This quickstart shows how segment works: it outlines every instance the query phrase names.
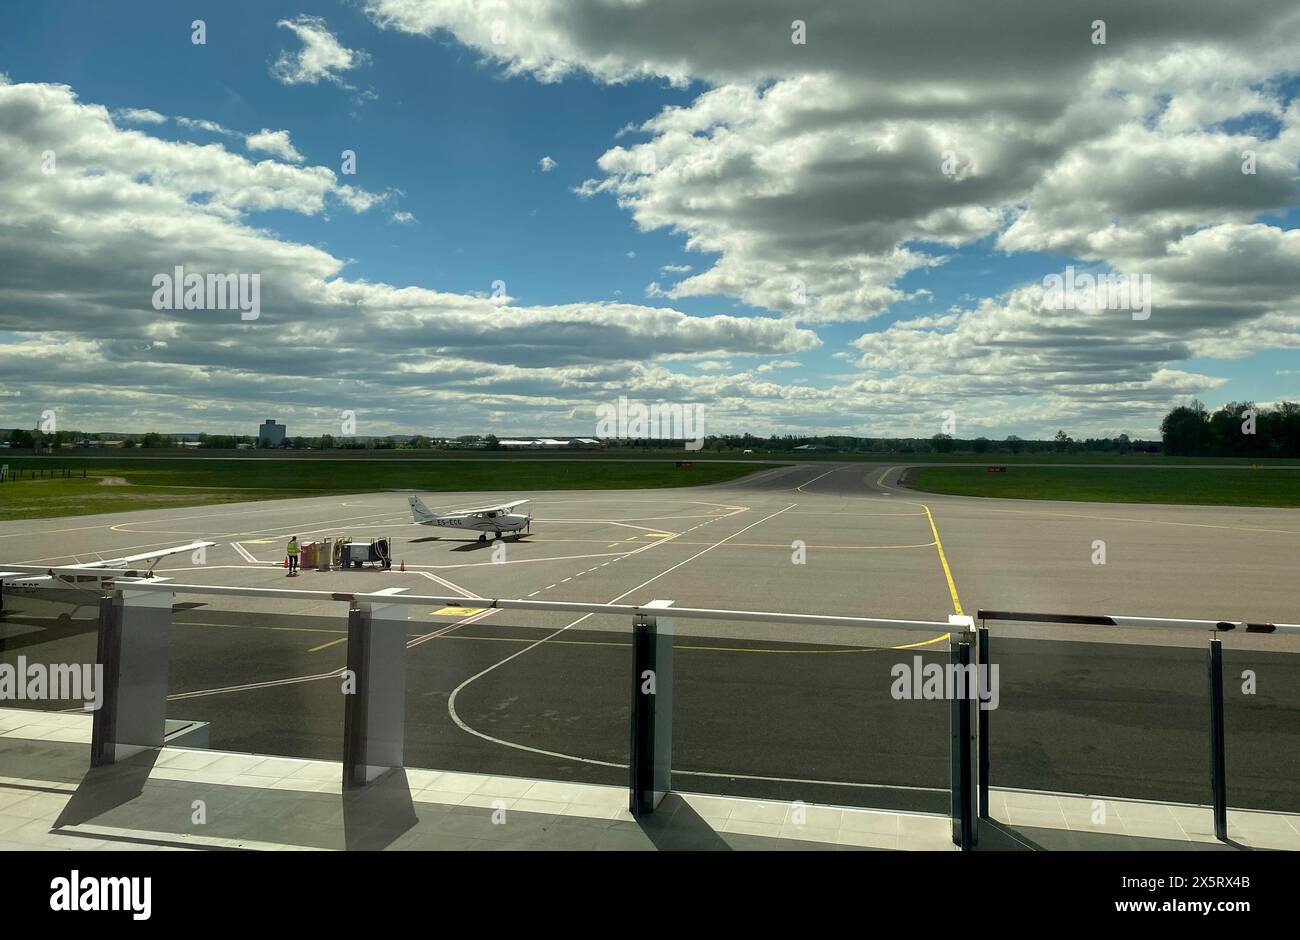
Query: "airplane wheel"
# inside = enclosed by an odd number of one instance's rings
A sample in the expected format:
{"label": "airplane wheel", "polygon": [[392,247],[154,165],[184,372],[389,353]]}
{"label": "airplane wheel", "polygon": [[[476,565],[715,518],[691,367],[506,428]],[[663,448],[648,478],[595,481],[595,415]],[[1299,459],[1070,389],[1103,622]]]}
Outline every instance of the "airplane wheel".
{"label": "airplane wheel", "polygon": [[486,534],[484,533],[478,537],[478,541],[481,543],[486,541]]}
{"label": "airplane wheel", "polygon": [[500,540],[502,539],[502,533],[500,532],[496,532],[495,535],[495,539],[499,541]]}

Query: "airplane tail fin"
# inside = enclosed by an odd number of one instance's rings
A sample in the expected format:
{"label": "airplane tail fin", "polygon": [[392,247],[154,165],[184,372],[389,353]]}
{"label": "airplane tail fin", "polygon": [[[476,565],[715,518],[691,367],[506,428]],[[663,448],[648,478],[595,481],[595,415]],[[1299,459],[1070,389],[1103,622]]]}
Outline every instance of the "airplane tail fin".
{"label": "airplane tail fin", "polygon": [[418,496],[409,496],[408,501],[413,517],[413,523],[420,524],[431,520],[436,517],[423,503]]}

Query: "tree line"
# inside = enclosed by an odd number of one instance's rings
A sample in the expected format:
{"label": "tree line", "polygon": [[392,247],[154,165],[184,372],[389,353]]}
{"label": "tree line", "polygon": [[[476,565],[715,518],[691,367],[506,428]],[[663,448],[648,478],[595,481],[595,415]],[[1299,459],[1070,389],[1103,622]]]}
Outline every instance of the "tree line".
{"label": "tree line", "polygon": [[[1111,437],[1074,439],[1062,429],[1050,440],[1023,439],[1013,434],[1000,441],[986,437],[960,438],[942,433],[926,438],[893,438],[840,435],[710,435],[705,439],[704,450],[716,452],[752,450],[767,453],[829,452],[892,455],[949,454],[1160,453],[1172,456],[1265,458],[1272,457],[1300,458],[1300,402],[1283,402],[1274,408],[1260,407],[1251,402],[1231,402],[1212,411],[1196,400],[1174,408],[1162,419],[1160,441],[1130,439],[1126,433]],[[336,437],[328,435],[287,438],[284,447],[292,449],[436,449],[478,446],[492,451],[502,448],[495,435],[467,435],[451,439],[419,435],[406,439]],[[0,439],[19,449],[76,446],[109,439],[110,435],[67,430],[50,433],[21,429],[0,432]],[[123,447],[148,449],[182,447],[181,438],[155,432],[135,435],[116,435]],[[232,449],[259,444],[254,435],[200,435],[188,437],[201,449]],[[612,449],[681,450],[683,442],[664,440],[610,440],[604,445]]]}
{"label": "tree line", "polygon": [[706,439],[705,448],[711,450],[751,450],[768,453],[796,453],[804,451],[891,455],[951,454],[1158,453],[1161,442],[1132,439],[1125,433],[1112,438],[1075,439],[1060,429],[1052,439],[1025,439],[1013,434],[999,441],[987,437],[961,438],[941,432],[928,438],[880,438],[839,435],[808,436],[804,435],[772,435],[765,438],[748,434],[711,436]]}
{"label": "tree line", "polygon": [[1176,407],[1167,414],[1161,425],[1163,453],[1173,456],[1231,457],[1257,458],[1280,457],[1300,457],[1300,402],[1282,402],[1275,408],[1257,407],[1253,402],[1231,402],[1211,412],[1198,400],[1188,405]]}

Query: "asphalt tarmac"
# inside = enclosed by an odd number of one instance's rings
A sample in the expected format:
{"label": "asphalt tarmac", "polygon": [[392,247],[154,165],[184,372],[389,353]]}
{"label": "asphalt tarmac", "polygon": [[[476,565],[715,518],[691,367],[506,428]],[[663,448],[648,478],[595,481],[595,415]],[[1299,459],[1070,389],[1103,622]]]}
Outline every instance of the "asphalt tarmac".
{"label": "asphalt tarmac", "polygon": [[[1294,622],[1300,510],[1120,505],[979,499],[922,494],[899,486],[897,467],[817,464],[782,467],[725,485],[673,490],[494,494],[531,499],[532,534],[519,542],[482,545],[458,532],[413,526],[401,492],[0,524],[0,559],[16,565],[87,561],[205,539],[217,542],[197,566],[187,554],[163,560],[157,570],[177,583],[356,591],[402,586],[410,594],[634,604],[665,598],[676,605],[935,621],[983,609]],[[676,619],[673,770],[678,789],[942,812],[947,808],[948,702],[893,698],[894,670],[947,657],[945,633]],[[463,609],[431,604],[409,608],[407,760],[409,766],[619,783],[626,781],[631,624],[611,616]],[[992,623],[992,661],[999,666],[999,706],[990,713],[991,778],[994,785],[1182,802],[1209,800],[1205,632]],[[326,599],[268,601],[179,594],[174,616],[169,716],[210,721],[213,748],[339,759],[343,706],[336,672],[345,664],[345,603]],[[1235,806],[1300,811],[1300,644],[1294,636],[1225,634],[1230,804]],[[94,657],[93,607],[73,611],[8,597],[0,660],[88,661]],[[289,580],[279,563],[292,536],[391,537],[400,571],[308,572]],[[421,494],[431,509],[490,504],[493,494]]]}

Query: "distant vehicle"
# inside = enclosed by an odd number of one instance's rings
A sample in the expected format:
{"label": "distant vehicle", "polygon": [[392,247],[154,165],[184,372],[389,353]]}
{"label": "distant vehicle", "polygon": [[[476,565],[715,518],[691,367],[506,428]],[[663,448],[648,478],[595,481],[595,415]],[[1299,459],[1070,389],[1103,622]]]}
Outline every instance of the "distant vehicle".
{"label": "distant vehicle", "polygon": [[531,516],[510,512],[516,507],[529,501],[525,499],[518,500],[492,507],[472,508],[439,515],[428,509],[417,496],[409,496],[408,501],[415,524],[461,529],[479,532],[479,542],[486,541],[488,532],[493,532],[496,539],[501,539],[504,533],[513,533],[516,541],[530,529]]}

